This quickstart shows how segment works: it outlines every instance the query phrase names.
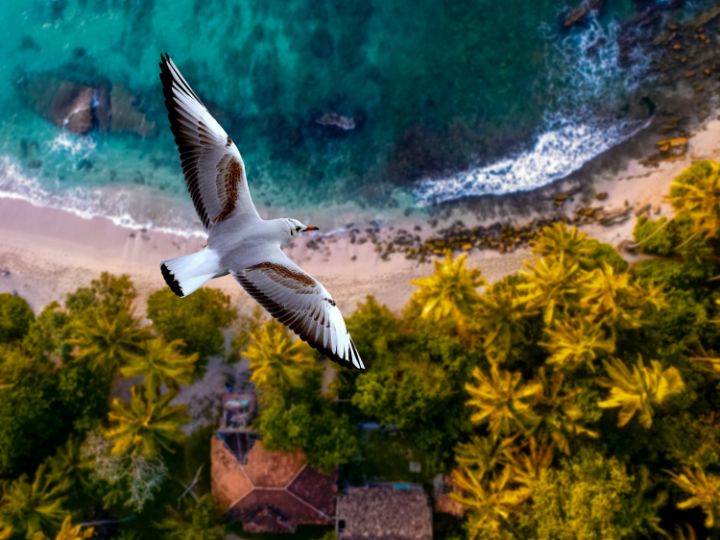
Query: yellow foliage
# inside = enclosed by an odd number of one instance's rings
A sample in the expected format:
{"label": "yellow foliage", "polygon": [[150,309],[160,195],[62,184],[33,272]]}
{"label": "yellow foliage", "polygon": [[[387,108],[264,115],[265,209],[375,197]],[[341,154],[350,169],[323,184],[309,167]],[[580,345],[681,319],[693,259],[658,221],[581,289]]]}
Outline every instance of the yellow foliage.
{"label": "yellow foliage", "polygon": [[600,379],[599,384],[610,388],[610,397],[598,403],[600,408],[620,408],[618,415],[618,426],[624,426],[638,413],[639,420],[642,426],[648,428],[652,426],[653,405],[662,405],[668,398],[681,392],[684,388],[684,383],[678,369],[671,367],[663,370],[661,364],[652,360],[649,368],[645,366],[641,359],[630,370],[619,358],[604,363],[609,379]]}
{"label": "yellow foliage", "polygon": [[526,263],[527,269],[521,273],[526,281],[517,285],[518,302],[524,304],[529,312],[536,311],[542,311],[545,324],[550,324],[555,318],[558,311],[563,311],[573,295],[578,294],[577,280],[579,276],[579,263],[565,256],[564,252],[534,260],[533,263]]}
{"label": "yellow foliage", "polygon": [[575,226],[568,227],[563,223],[557,222],[542,229],[531,244],[533,254],[542,257],[550,256],[562,253],[569,260],[576,261],[580,263],[592,263],[592,250],[588,242],[588,237],[584,232],[580,232]]}
{"label": "yellow foliage", "polygon": [[526,431],[536,425],[540,419],[532,408],[542,393],[542,385],[537,382],[522,384],[522,375],[518,372],[512,373],[492,367],[489,376],[477,367],[473,370],[474,383],[467,383],[465,387],[471,397],[467,402],[469,406],[478,409],[471,416],[471,422],[479,424],[487,422],[491,432],[496,435],[510,434],[519,431]]}
{"label": "yellow foliage", "polygon": [[475,324],[482,333],[484,349],[488,358],[492,363],[497,364],[504,361],[508,356],[520,330],[522,320],[528,315],[527,308],[516,299],[516,290],[506,282],[499,282],[478,298],[474,318]]}
{"label": "yellow foliage", "polygon": [[550,354],[546,362],[560,369],[571,371],[583,365],[587,365],[594,372],[593,361],[602,353],[612,354],[615,349],[615,344],[613,339],[606,336],[606,332],[601,325],[589,321],[583,318],[572,318],[565,320],[555,320],[551,327],[546,328],[547,339],[540,343]]}
{"label": "yellow foliage", "polygon": [[716,238],[720,233],[720,164],[714,161],[704,160],[695,163],[675,178],[671,186],[668,199],[679,214],[685,214],[690,218],[694,231],[708,239]]}
{"label": "yellow foliage", "polygon": [[312,364],[311,350],[304,342],[292,338],[289,331],[281,324],[273,320],[261,326],[251,333],[249,345],[243,354],[249,361],[252,382],[261,390],[270,391],[276,390],[283,386],[294,386],[299,380],[304,370]]}
{"label": "yellow foliage", "polygon": [[614,268],[606,263],[602,266],[586,274],[582,281],[582,297],[580,301],[580,307],[584,309],[597,321],[602,321],[611,324],[619,323],[628,328],[636,328],[642,325],[642,310],[645,305],[650,304],[658,308],[664,305],[663,299],[659,288],[655,287],[644,288],[630,282],[630,274],[626,272],[616,272]]}
{"label": "yellow foliage", "polygon": [[483,286],[485,282],[478,269],[470,269],[466,268],[467,255],[463,254],[453,260],[452,253],[448,252],[444,261],[434,261],[434,273],[426,277],[413,280],[412,284],[418,287],[410,302],[420,306],[422,318],[438,322],[452,320],[459,324],[463,324],[466,318],[471,315],[478,299],[477,287]]}
{"label": "yellow foliage", "polygon": [[671,473],[673,483],[685,492],[689,494],[689,498],[677,504],[678,509],[687,509],[696,507],[700,507],[706,515],[705,526],[709,528],[715,527],[716,520],[720,514],[720,476],[706,473],[700,464],[696,464],[692,467],[685,467],[681,473],[677,475]]}
{"label": "yellow foliage", "polygon": [[110,426],[105,432],[105,436],[114,442],[112,453],[116,455],[140,455],[150,459],[159,456],[162,450],[172,451],[174,445],[184,440],[182,425],[188,421],[185,405],[169,405],[175,395],[169,392],[159,397],[152,388],[132,386],[131,391],[131,399],[129,405],[117,398],[113,399],[108,418]]}
{"label": "yellow foliage", "polygon": [[581,394],[581,389],[568,389],[565,385],[565,375],[561,372],[557,372],[548,378],[544,367],[539,369],[539,378],[543,388],[543,393],[538,401],[541,418],[537,431],[546,433],[557,448],[566,455],[570,454],[569,438],[582,435],[594,438],[598,437],[598,433],[586,427],[583,423],[583,412],[577,404],[576,398]]}
{"label": "yellow foliage", "polygon": [[453,471],[451,478],[452,483],[456,490],[451,493],[451,498],[459,503],[465,510],[467,521],[469,538],[474,539],[481,535],[492,537],[498,537],[502,530],[504,521],[508,518],[513,511],[530,497],[532,492],[530,488],[523,486],[513,485],[512,478],[512,470],[506,466],[497,477],[488,479],[470,469],[464,468]]}

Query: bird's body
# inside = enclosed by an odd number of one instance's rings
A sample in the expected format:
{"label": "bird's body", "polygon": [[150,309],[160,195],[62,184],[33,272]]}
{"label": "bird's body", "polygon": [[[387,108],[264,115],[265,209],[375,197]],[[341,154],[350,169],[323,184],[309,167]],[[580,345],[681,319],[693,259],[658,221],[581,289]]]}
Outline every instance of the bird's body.
{"label": "bird's body", "polygon": [[208,233],[208,246],[195,253],[162,262],[161,271],[169,287],[178,296],[187,296],[211,279],[230,274],[272,315],[311,345],[338,363],[358,369],[365,368],[348,332],[342,315],[328,291],[284,254],[282,247],[296,235],[317,229],[290,218],[263,220],[252,202],[241,155],[232,140],[207,110],[166,54],[160,64],[164,96],[172,131],[179,150],[187,186],[198,214]]}

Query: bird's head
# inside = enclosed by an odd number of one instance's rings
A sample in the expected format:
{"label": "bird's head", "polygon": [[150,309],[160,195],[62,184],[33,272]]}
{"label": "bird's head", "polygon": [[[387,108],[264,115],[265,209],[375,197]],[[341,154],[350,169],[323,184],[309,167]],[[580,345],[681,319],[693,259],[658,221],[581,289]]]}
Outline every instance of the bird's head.
{"label": "bird's head", "polygon": [[288,218],[287,223],[289,239],[291,239],[300,234],[306,232],[311,231],[315,231],[320,230],[316,227],[311,225],[306,225],[296,219]]}

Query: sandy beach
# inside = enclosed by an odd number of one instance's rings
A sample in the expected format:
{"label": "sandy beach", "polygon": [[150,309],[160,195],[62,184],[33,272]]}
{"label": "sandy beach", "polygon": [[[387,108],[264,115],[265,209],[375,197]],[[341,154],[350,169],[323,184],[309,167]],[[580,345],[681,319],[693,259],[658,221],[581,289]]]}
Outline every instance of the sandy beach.
{"label": "sandy beach", "polygon": [[[138,290],[141,309],[149,293],[165,286],[159,270],[160,261],[199,249],[204,240],[196,238],[191,239],[150,231],[135,231],[118,226],[103,218],[85,219],[61,210],[37,207],[22,200],[0,199],[0,291],[14,292],[26,298],[37,312],[52,300],[62,300],[67,293],[87,283],[103,271],[130,274]],[[325,238],[322,249],[312,249],[302,244],[294,245],[287,251],[304,269],[323,282],[347,314],[368,295],[373,295],[393,309],[400,309],[412,294],[410,279],[432,272],[432,264],[408,260],[399,253],[383,261],[371,243],[352,243],[346,236]],[[602,204],[608,210],[631,206],[636,210],[651,204],[652,212],[667,215],[672,211],[663,199],[673,178],[693,161],[700,159],[720,159],[720,119],[707,122],[690,138],[688,151],[682,158],[648,167],[633,159],[618,173],[594,179],[595,192],[609,194]],[[529,251],[520,249],[506,254],[486,250],[469,252],[470,264],[480,269],[491,283],[520,268]],[[631,238],[636,217],[633,211],[631,219],[614,226],[590,225],[583,227],[590,235],[614,245]],[[247,296],[230,276],[225,276],[210,283],[231,295],[239,309],[252,305]]]}

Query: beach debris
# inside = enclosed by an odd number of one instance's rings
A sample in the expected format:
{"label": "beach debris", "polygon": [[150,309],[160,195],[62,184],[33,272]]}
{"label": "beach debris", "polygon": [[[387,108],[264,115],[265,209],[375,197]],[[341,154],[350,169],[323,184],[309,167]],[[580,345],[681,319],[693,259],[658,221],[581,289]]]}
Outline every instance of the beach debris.
{"label": "beach debris", "polygon": [[563,22],[563,27],[567,29],[582,22],[591,11],[601,11],[605,0],[585,0],[582,4],[577,7],[567,14]]}
{"label": "beach debris", "polygon": [[667,153],[671,152],[675,155],[681,155],[687,152],[689,141],[688,137],[682,136],[680,137],[675,137],[661,140],[656,142],[656,146],[661,153]]}
{"label": "beach debris", "polygon": [[356,122],[352,117],[339,114],[335,112],[327,112],[315,119],[315,123],[324,127],[336,128],[342,131],[353,131],[356,127]]}
{"label": "beach debris", "polygon": [[649,203],[646,204],[638,208],[635,212],[635,216],[638,217],[645,215],[649,215],[653,206]]}
{"label": "beach debris", "polygon": [[607,200],[609,196],[608,192],[600,192],[595,195],[595,198],[600,201],[602,201]]}
{"label": "beach debris", "polygon": [[581,191],[581,186],[577,186],[572,188],[562,191],[553,195],[552,198],[553,202],[556,207],[560,207],[564,203],[571,197]]}

